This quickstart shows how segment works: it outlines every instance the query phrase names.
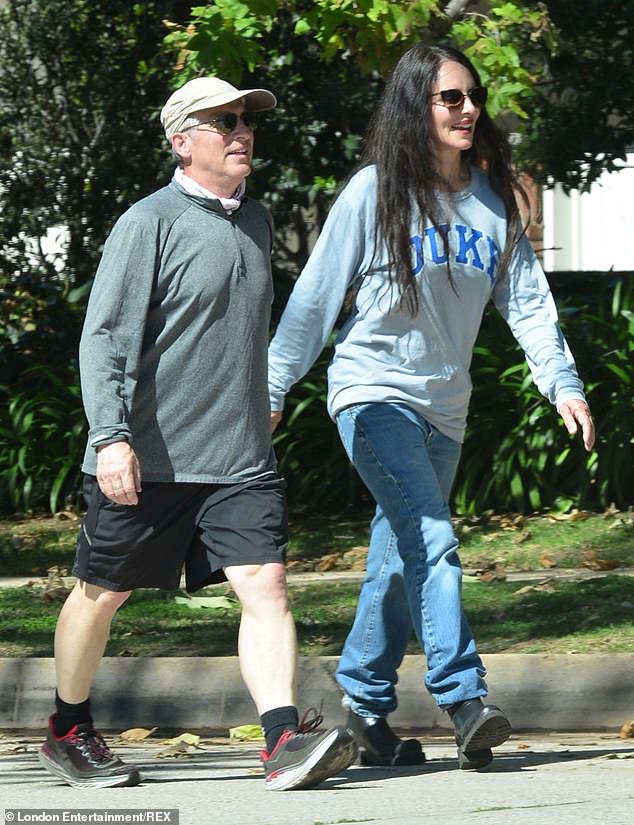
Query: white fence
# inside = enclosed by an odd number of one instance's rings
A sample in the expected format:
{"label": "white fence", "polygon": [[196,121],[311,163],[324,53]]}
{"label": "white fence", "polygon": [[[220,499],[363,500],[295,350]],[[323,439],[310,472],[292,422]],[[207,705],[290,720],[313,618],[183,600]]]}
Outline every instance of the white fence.
{"label": "white fence", "polygon": [[590,192],[581,194],[576,190],[567,195],[559,185],[542,191],[543,223],[543,263],[546,271],[634,271],[634,152],[627,156],[626,164],[617,172],[603,174],[592,186]]}

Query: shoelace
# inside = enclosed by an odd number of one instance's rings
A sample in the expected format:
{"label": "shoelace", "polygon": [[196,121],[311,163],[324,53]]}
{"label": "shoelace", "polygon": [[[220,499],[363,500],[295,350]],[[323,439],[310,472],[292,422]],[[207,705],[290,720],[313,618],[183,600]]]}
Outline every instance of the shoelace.
{"label": "shoelace", "polygon": [[[323,716],[322,712],[323,705],[323,701],[322,701],[318,710],[313,707],[308,708],[305,712],[298,726],[296,733],[303,734],[311,732],[320,726],[323,721]],[[309,714],[313,714],[312,718],[308,718]]]}
{"label": "shoelace", "polygon": [[96,731],[87,731],[73,735],[71,740],[72,744],[76,745],[89,760],[95,763],[101,763],[114,758],[112,753],[103,739]]}
{"label": "shoelace", "polygon": [[[297,730],[285,730],[280,737],[274,749],[270,754],[266,751],[261,751],[261,758],[265,761],[269,760],[272,755],[290,739],[308,735],[314,731],[323,721],[323,716],[321,712],[323,705],[323,701],[321,701],[319,710],[313,707],[307,709],[303,715],[299,724]],[[312,718],[308,718],[309,714],[313,714]]]}

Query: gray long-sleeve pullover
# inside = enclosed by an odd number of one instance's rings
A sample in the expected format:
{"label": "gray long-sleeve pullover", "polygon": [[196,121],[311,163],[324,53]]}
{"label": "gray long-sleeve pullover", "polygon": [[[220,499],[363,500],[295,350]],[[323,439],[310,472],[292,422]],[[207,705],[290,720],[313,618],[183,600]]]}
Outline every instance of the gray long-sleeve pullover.
{"label": "gray long-sleeve pullover", "polygon": [[80,366],[83,400],[90,428],[82,470],[96,473],[96,445],[118,439],[129,440],[140,461],[143,480],[218,483],[233,483],[275,471],[267,387],[267,350],[271,303],[273,294],[270,257],[273,233],[271,217],[263,206],[249,198],[229,217],[217,200],[193,196],[174,182],[132,206],[116,223],[106,243],[89,300],[80,346]]}

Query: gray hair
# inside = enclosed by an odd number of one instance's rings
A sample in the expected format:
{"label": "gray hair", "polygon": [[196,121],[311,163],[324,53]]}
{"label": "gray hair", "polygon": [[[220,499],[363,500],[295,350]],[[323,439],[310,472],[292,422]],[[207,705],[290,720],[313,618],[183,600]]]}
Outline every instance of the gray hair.
{"label": "gray hair", "polygon": [[[191,114],[187,117],[179,131],[184,132],[206,122],[209,118],[209,116],[204,114],[205,110]],[[172,141],[170,141],[172,156],[178,166],[182,168],[184,165],[182,158],[174,148]]]}

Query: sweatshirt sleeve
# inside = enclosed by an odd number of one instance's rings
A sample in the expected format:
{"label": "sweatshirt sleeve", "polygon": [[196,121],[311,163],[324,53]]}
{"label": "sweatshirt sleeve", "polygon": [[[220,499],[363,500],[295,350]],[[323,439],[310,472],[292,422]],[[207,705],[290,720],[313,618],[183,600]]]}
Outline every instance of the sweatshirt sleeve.
{"label": "sweatshirt sleeve", "polygon": [[284,398],[291,387],[307,373],[326,343],[334,327],[344,302],[347,290],[363,269],[364,261],[367,257],[366,223],[362,212],[344,190],[332,208],[306,265],[296,282],[269,348],[269,392],[272,411],[281,411],[284,406]]}
{"label": "sweatshirt sleeve", "polygon": [[556,307],[545,275],[528,239],[523,237],[517,247],[508,274],[495,286],[493,298],[496,306],[508,324],[515,338],[523,350],[537,388],[555,406],[572,399],[585,399],[583,384],[578,375],[573,357],[559,325]]}
{"label": "sweatshirt sleeve", "polygon": [[150,222],[140,221],[125,215],[118,220],[106,242],[91,292],[81,338],[79,354],[82,395],[89,426],[88,443],[94,447],[120,440],[132,441],[134,437],[127,422],[138,376],[146,317],[152,292],[157,258],[157,234]]}

